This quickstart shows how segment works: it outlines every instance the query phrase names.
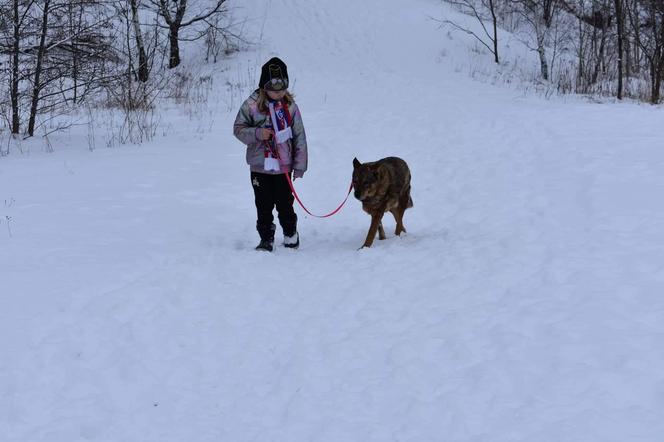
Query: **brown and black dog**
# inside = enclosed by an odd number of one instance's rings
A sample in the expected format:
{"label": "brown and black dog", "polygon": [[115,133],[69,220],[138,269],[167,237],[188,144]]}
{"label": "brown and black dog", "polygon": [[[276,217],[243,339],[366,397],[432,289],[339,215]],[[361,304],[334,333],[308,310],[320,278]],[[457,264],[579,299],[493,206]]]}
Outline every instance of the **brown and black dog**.
{"label": "brown and black dog", "polygon": [[397,157],[388,157],[377,161],[361,164],[356,157],[353,161],[353,178],[354,196],[362,202],[363,210],[372,216],[371,224],[363,247],[371,247],[377,232],[381,241],[386,238],[382,223],[382,218],[385,212],[390,211],[396,220],[396,227],[395,234],[399,235],[406,230],[403,225],[403,216],[406,209],[412,207],[413,203],[410,194],[410,185],[411,177],[409,167],[405,161]]}

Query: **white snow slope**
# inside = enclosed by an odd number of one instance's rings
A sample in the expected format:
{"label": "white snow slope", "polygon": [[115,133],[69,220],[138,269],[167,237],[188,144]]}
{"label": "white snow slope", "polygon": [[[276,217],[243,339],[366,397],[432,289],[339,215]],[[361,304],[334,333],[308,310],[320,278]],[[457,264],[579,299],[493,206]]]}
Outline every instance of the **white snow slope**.
{"label": "white snow slope", "polygon": [[[13,154],[0,160],[0,436],[1,442],[416,441],[656,442],[664,440],[664,157],[663,108],[629,103],[591,104],[579,99],[546,100],[471,81],[443,56],[486,57],[467,52],[465,36],[447,37],[428,16],[440,16],[445,10],[436,0],[370,1],[249,0],[234,13],[249,16],[247,30],[258,46],[219,63],[210,114],[194,122],[184,116],[166,121],[169,135],[139,147],[87,150],[83,131],[53,137],[55,153]],[[337,206],[350,182],[353,156],[365,162],[396,154],[411,166],[414,207],[405,214],[406,236],[395,238],[391,216],[384,218],[389,238],[359,252],[370,221],[353,198],[339,214],[322,221],[299,210],[302,245],[298,251],[256,252],[255,211],[243,147],[232,135],[232,122],[242,99],[251,92],[262,63],[275,54],[285,59],[309,137],[310,169],[295,186],[310,209],[321,214]],[[242,84],[233,99],[223,79]],[[199,131],[207,120],[211,131]]]}

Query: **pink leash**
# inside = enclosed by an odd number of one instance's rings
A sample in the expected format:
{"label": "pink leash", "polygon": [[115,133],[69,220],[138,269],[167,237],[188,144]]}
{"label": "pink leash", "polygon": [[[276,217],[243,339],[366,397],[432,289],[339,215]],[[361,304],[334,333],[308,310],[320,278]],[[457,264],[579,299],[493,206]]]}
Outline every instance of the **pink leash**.
{"label": "pink leash", "polygon": [[305,211],[305,212],[314,217],[320,218],[324,218],[329,217],[337,213],[343,206],[346,202],[353,188],[353,184],[351,183],[347,194],[345,198],[341,204],[333,211],[325,215],[316,215],[312,213],[304,206],[296,192],[291,179],[289,173],[285,173],[286,178],[290,187],[292,193],[300,205]]}

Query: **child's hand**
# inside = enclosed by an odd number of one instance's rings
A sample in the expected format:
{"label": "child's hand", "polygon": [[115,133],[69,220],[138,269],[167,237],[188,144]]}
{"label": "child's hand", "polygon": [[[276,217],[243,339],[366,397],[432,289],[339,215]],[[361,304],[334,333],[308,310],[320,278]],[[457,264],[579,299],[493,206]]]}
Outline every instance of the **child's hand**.
{"label": "child's hand", "polygon": [[263,141],[271,139],[274,133],[275,132],[271,129],[263,128],[258,128],[256,131],[256,136],[259,140]]}

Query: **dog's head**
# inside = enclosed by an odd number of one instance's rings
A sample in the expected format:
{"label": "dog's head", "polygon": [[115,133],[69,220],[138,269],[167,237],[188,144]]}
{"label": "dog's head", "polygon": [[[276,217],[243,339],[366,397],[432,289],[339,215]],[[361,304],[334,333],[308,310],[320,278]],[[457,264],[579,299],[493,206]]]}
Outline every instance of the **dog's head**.
{"label": "dog's head", "polygon": [[363,201],[375,196],[379,189],[380,179],[380,174],[377,166],[373,163],[362,164],[354,157],[353,164],[353,176],[352,180],[354,191],[354,195],[358,200]]}

